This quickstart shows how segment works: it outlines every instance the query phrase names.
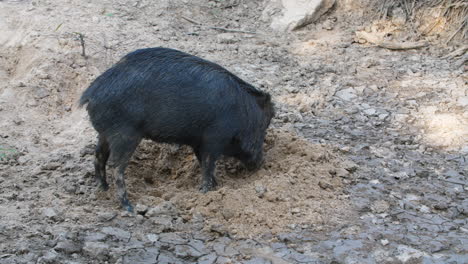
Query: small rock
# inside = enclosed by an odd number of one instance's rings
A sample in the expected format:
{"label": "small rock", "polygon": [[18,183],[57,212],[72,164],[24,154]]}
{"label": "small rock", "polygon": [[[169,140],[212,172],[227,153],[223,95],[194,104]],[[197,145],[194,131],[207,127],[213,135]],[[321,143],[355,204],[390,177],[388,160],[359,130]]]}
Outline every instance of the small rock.
{"label": "small rock", "polygon": [[57,218],[57,214],[55,210],[52,208],[45,208],[44,210],[43,208],[42,214],[46,217],[50,219],[54,219],[53,220]]}
{"label": "small rock", "polygon": [[95,232],[97,233],[92,233],[85,236],[84,240],[90,242],[102,241],[106,240],[107,236],[106,234]]}
{"label": "small rock", "polygon": [[223,44],[233,44],[237,42],[239,42],[239,40],[234,34],[230,33],[222,33],[218,35],[217,38],[218,43]]}
{"label": "small rock", "polygon": [[226,221],[227,220],[228,220],[234,217],[235,216],[235,212],[232,210],[227,208],[223,208],[221,211],[221,213]]}
{"label": "small rock", "polygon": [[269,1],[269,3],[263,10],[261,18],[265,22],[271,19],[271,27],[276,30],[281,31],[292,31],[311,23],[315,22],[335,4],[335,0],[304,1],[294,0],[290,0],[288,1]]}
{"label": "small rock", "polygon": [[57,243],[57,244],[54,248],[55,250],[59,252],[63,252],[67,254],[79,253],[81,250],[81,246],[77,243],[70,241],[61,241]]}
{"label": "small rock", "polygon": [[386,239],[383,239],[381,240],[380,241],[383,246],[385,246],[389,244],[389,241]]}
{"label": "small rock", "polygon": [[420,212],[425,213],[429,213],[431,212],[430,208],[424,205],[422,205],[419,209]]}
{"label": "small rock", "polygon": [[220,256],[216,259],[216,264],[231,264],[233,263],[231,259],[226,257]]}
{"label": "small rock", "polygon": [[147,217],[152,217],[161,215],[170,216],[175,216],[179,214],[179,212],[173,203],[169,201],[165,201],[153,208],[149,209],[147,213],[146,214]]}
{"label": "small rock", "polygon": [[215,263],[215,262],[217,258],[216,254],[214,253],[212,253],[207,255],[200,257],[202,258],[199,258],[197,263],[200,264],[211,264]]}
{"label": "small rock", "polygon": [[214,244],[213,248],[217,255],[227,257],[232,257],[239,254],[239,251],[233,247],[232,247],[228,245],[224,244],[224,242],[220,242]]}
{"label": "small rock", "polygon": [[335,97],[336,96],[342,99],[342,100],[349,101],[355,98],[356,98],[356,91],[352,88],[348,88],[339,91],[335,93]]}
{"label": "small rock", "polygon": [[97,215],[98,220],[101,222],[105,222],[109,221],[113,219],[117,216],[117,213],[115,212],[102,212]]}
{"label": "small rock", "polygon": [[163,215],[159,216],[156,216],[151,218],[152,223],[159,226],[164,230],[165,229],[171,229],[173,225],[173,218],[172,216],[168,216]]}
{"label": "small rock", "polygon": [[319,184],[318,182],[319,187],[325,190],[328,189],[333,190],[334,188],[332,187],[334,186],[329,183],[323,181],[319,181]]}
{"label": "small rock", "polygon": [[457,100],[457,104],[462,107],[467,107],[468,105],[468,96],[463,96],[465,97],[459,97]]}
{"label": "small rock", "polygon": [[154,242],[158,241],[159,237],[157,234],[147,234],[147,238],[150,242]]}
{"label": "small rock", "polygon": [[449,208],[447,203],[440,202],[438,203],[433,206],[435,208],[433,209],[440,210],[447,210]]}
{"label": "small rock", "polygon": [[188,240],[183,238],[177,234],[175,233],[161,233],[159,237],[159,242],[168,244],[181,245],[185,244],[189,241]]}
{"label": "small rock", "polygon": [[301,212],[300,208],[299,208],[295,207],[297,208],[292,208],[291,211],[292,214],[299,214]]}
{"label": "small rock", "polygon": [[259,185],[255,187],[255,189],[256,193],[259,198],[263,198],[264,194],[267,192],[267,188],[263,186]]}
{"label": "small rock", "polygon": [[[147,247],[143,248],[133,249],[131,251],[127,251],[123,257],[123,259],[121,259],[117,260],[116,264],[118,263],[125,264],[150,264],[157,263],[154,261],[156,261],[160,252],[159,248],[153,247]],[[118,261],[121,260],[121,262]]]}
{"label": "small rock", "polygon": [[328,30],[333,30],[334,28],[334,24],[336,21],[331,20],[333,19],[328,19],[322,24],[322,28]]}
{"label": "small rock", "polygon": [[210,226],[210,231],[217,233],[221,235],[226,235],[228,232],[225,226],[221,224],[214,224]]}
{"label": "small rock", "polygon": [[31,98],[27,100],[26,105],[26,106],[30,107],[34,107],[38,106],[38,103],[36,99],[32,98]]}
{"label": "small rock", "polygon": [[172,254],[168,252],[161,252],[158,257],[157,261],[151,263],[166,264],[170,264],[183,263],[183,262]]}
{"label": "small rock", "polygon": [[55,162],[50,162],[46,164],[41,167],[42,170],[54,170],[58,169],[61,165],[61,163]]}
{"label": "small rock", "polygon": [[364,113],[369,116],[372,116],[376,114],[376,110],[372,108],[367,109],[363,110]]}
{"label": "small rock", "polygon": [[396,255],[397,259],[404,263],[406,263],[411,260],[416,260],[427,254],[413,248],[409,247],[405,245],[399,245],[397,248],[397,253]]}
{"label": "small rock", "polygon": [[408,178],[408,174],[406,172],[402,171],[400,172],[394,173],[394,175],[393,175],[395,179],[399,180]]}
{"label": "small rock", "polygon": [[95,258],[102,259],[106,258],[109,253],[109,247],[106,243],[100,242],[85,242],[83,249],[83,252],[87,255]]}
{"label": "small rock", "polygon": [[256,258],[253,258],[247,261],[243,262],[243,264],[272,264],[272,261],[268,259],[259,257],[254,257]]}
{"label": "small rock", "polygon": [[176,245],[174,252],[175,253],[177,257],[184,258],[192,257],[197,258],[201,257],[203,254],[197,250],[190,246],[186,245]]}
{"label": "small rock", "polygon": [[35,98],[40,99],[42,99],[49,96],[50,95],[49,91],[41,87],[37,87],[33,90],[35,90]]}
{"label": "small rock", "polygon": [[375,201],[371,206],[371,210],[375,213],[383,213],[389,210],[390,206],[387,201],[381,200],[377,200],[379,201]]}
{"label": "small rock", "polygon": [[95,151],[95,145],[93,144],[89,144],[87,145],[80,150],[80,157],[83,157],[89,155],[94,155]]}
{"label": "small rock", "polygon": [[338,168],[336,171],[336,176],[343,178],[344,178],[348,177],[350,173],[349,172],[349,171],[343,168]]}
{"label": "small rock", "polygon": [[379,120],[383,121],[390,115],[387,113],[382,113],[378,115]]}
{"label": "small rock", "polygon": [[64,190],[68,193],[73,194],[75,194],[77,190],[77,186],[74,184],[67,184],[64,186]]}
{"label": "small rock", "polygon": [[126,241],[127,241],[130,239],[131,235],[131,233],[122,229],[113,227],[105,227],[100,231],[103,233],[114,237],[119,240]]}
{"label": "small rock", "polygon": [[145,215],[148,211],[148,206],[140,204],[137,204],[135,208],[136,212],[141,215]]}
{"label": "small rock", "polygon": [[54,249],[52,249],[48,251],[36,262],[39,263],[57,263],[57,259],[59,255]]}
{"label": "small rock", "polygon": [[208,253],[210,253],[209,252],[204,242],[200,240],[194,239],[196,240],[192,240],[187,244],[190,246],[199,252],[201,252],[203,256],[204,255]]}
{"label": "small rock", "polygon": [[374,95],[374,90],[367,87],[363,90],[363,95],[368,96],[372,95],[373,93]]}

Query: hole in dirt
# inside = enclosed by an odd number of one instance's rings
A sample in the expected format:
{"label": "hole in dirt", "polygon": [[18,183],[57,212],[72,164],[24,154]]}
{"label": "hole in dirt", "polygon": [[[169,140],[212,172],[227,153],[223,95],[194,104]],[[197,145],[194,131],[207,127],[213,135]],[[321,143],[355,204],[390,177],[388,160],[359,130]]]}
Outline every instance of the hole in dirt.
{"label": "hole in dirt", "polygon": [[148,141],[143,142],[135,154],[126,173],[127,186],[132,202],[154,206],[168,199],[177,206],[187,220],[194,214],[201,213],[208,224],[222,224],[231,232],[240,236],[249,236],[267,232],[276,233],[285,231],[293,225],[300,225],[330,227],[348,221],[351,210],[347,198],[342,191],[343,186],[342,179],[336,172],[344,169],[346,162],[339,156],[323,146],[311,143],[295,134],[275,129],[270,129],[264,145],[265,151],[265,162],[261,169],[255,172],[249,172],[235,159],[224,159],[217,162],[216,177],[220,186],[214,191],[203,194],[198,191],[201,180],[201,171],[195,156],[189,147],[160,144]]}

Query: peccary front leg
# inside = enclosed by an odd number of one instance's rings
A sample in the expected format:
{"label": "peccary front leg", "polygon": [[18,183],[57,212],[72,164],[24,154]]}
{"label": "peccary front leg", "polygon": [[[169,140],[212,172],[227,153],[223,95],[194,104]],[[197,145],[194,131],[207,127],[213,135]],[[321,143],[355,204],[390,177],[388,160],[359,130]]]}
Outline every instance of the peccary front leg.
{"label": "peccary front leg", "polygon": [[219,155],[212,154],[206,153],[202,153],[201,161],[202,173],[203,180],[200,189],[201,192],[205,193],[212,190],[218,185],[214,175],[215,169],[215,164],[217,159]]}
{"label": "peccary front leg", "polygon": [[124,176],[124,172],[126,167],[126,164],[122,164],[117,167],[113,169],[115,180],[116,187],[117,197],[121,204],[122,208],[123,208],[130,212],[134,212],[133,207],[128,198]]}

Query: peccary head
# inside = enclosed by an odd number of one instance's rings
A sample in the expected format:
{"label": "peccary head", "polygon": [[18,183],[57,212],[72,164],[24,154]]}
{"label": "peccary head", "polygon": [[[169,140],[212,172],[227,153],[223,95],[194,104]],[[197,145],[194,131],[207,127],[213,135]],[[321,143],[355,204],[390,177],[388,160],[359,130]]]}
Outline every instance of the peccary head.
{"label": "peccary head", "polygon": [[244,150],[242,154],[239,158],[248,170],[257,170],[262,166],[263,162],[263,145],[266,134],[266,131],[270,124],[272,119],[275,115],[274,104],[272,103],[270,94],[262,92],[255,94],[257,104],[260,108],[260,113],[257,125],[253,129],[254,131],[251,136],[243,143],[244,147],[242,149]]}

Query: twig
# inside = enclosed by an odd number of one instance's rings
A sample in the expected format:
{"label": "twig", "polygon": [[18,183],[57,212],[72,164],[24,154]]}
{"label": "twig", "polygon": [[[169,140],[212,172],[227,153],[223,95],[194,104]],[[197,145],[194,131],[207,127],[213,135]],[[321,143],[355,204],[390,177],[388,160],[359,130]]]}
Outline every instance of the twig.
{"label": "twig", "polygon": [[83,34],[78,32],[75,32],[73,33],[77,34],[81,44],[82,49],[82,53],[81,55],[85,58],[86,58],[85,47],[85,43],[84,36]]}
{"label": "twig", "polygon": [[255,32],[249,31],[237,30],[224,28],[218,27],[208,27],[211,29],[227,32],[241,33],[250,34],[258,34]]}
{"label": "twig", "polygon": [[443,59],[452,58],[453,58],[464,55],[468,50],[468,45],[465,45],[460,48],[442,57]]}
{"label": "twig", "polygon": [[458,182],[448,180],[442,179],[438,179],[438,180],[449,183],[453,184],[462,185],[460,186],[465,186],[466,184]]}
{"label": "twig", "polygon": [[364,39],[368,42],[376,45],[380,47],[392,50],[402,50],[415,49],[424,47],[428,46],[428,43],[424,42],[415,42],[397,43],[385,41],[382,40],[382,37],[363,31],[359,31],[355,33],[359,39],[360,38]]}
{"label": "twig", "polygon": [[428,46],[430,44],[423,42],[414,42],[400,43],[386,42],[382,42],[380,43],[376,43],[377,46],[388,49],[393,50],[401,50],[416,49]]}
{"label": "twig", "polygon": [[182,18],[194,24],[199,25],[203,25],[201,23],[191,19],[184,16],[179,16]]}
{"label": "twig", "polygon": [[454,38],[456,34],[458,34],[459,31],[464,27],[466,22],[468,18],[468,15],[464,20],[463,24],[462,22],[460,26],[457,30],[456,30],[446,42],[445,44],[447,44]]}
{"label": "twig", "polygon": [[203,24],[202,23],[192,19],[184,16],[180,16],[181,18],[186,20],[189,22],[199,26],[206,27],[206,28],[220,31],[227,32],[239,33],[250,34],[259,34],[256,32],[240,30],[230,29],[219,27],[203,26]]}

